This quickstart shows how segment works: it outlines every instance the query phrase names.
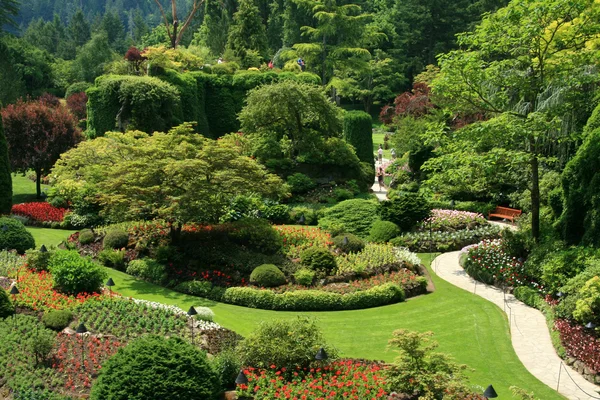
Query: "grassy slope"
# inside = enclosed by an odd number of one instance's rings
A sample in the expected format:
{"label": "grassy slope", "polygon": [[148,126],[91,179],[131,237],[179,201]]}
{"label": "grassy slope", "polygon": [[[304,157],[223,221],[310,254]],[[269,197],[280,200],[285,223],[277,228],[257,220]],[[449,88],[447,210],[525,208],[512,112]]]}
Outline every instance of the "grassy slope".
{"label": "grassy slope", "polygon": [[[373,139],[373,153],[376,155],[379,147],[379,144],[383,145],[385,133],[375,133],[372,135]],[[385,150],[384,148],[383,158],[390,159],[391,159],[391,154],[389,149]]]}
{"label": "grassy slope", "polygon": [[27,230],[32,233],[36,243],[36,247],[38,248],[42,245],[51,246],[56,246],[69,237],[73,233],[77,231],[71,230],[53,229],[37,227],[27,227]]}
{"label": "grassy slope", "polygon": [[215,313],[217,322],[244,335],[252,331],[258,322],[278,318],[294,318],[298,315],[314,316],[318,319],[328,341],[338,347],[344,356],[392,361],[396,355],[391,351],[386,351],[386,343],[395,329],[404,328],[421,331],[434,331],[436,340],[440,343],[439,350],[453,355],[459,362],[467,364],[473,370],[468,373],[473,384],[485,387],[492,383],[502,398],[511,398],[509,388],[512,384],[534,392],[537,397],[547,400],[564,398],[540,382],[528,372],[518,360],[510,342],[506,317],[498,307],[472,294],[457,288],[434,276],[433,279],[437,289],[435,293],[411,299],[405,303],[364,310],[336,312],[314,312],[310,313],[280,312],[251,309],[220,303],[182,294],[141,281],[121,272],[106,269],[116,284],[115,290],[124,295],[178,306],[185,309],[192,305],[202,305],[211,307]]}

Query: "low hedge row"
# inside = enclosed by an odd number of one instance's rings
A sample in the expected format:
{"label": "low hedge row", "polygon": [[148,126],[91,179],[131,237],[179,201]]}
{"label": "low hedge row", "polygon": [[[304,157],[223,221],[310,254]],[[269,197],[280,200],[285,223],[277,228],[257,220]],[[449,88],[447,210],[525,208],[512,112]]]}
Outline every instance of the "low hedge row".
{"label": "low hedge row", "polygon": [[185,293],[246,307],[282,311],[334,311],[371,308],[404,301],[405,297],[404,291],[398,284],[388,283],[362,291],[346,294],[341,294],[315,290],[306,290],[294,291],[278,294],[268,290],[245,287],[233,287],[225,289],[213,286],[209,282],[189,281],[178,285],[175,290]]}

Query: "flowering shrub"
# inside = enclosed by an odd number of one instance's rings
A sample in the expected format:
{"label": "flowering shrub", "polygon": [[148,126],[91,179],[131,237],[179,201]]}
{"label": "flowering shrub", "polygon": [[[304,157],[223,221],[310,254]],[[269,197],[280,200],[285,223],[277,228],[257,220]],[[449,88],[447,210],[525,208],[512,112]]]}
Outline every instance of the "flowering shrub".
{"label": "flowering shrub", "polygon": [[440,231],[423,231],[407,233],[399,237],[392,239],[391,243],[396,246],[406,247],[415,252],[434,252],[438,251],[445,252],[458,250],[469,244],[477,243],[486,239],[495,239],[500,237],[501,228],[495,226],[490,225],[477,228],[446,232]]}
{"label": "flowering shrub", "polygon": [[586,366],[595,371],[600,371],[600,341],[591,333],[587,332],[583,326],[579,325],[571,325],[567,320],[561,319],[555,319],[554,328],[559,332],[560,338],[567,355],[582,361]]}
{"label": "flowering shrub", "polygon": [[28,203],[17,204],[12,206],[12,214],[23,216],[29,218],[29,220],[35,223],[52,222],[62,222],[65,214],[68,210],[64,208],[57,208],[46,202],[32,202]]}
{"label": "flowering shrub", "polygon": [[367,244],[363,250],[357,253],[342,254],[337,257],[337,274],[353,273],[364,274],[371,274],[376,271],[383,272],[388,271],[405,263],[416,265],[420,264],[420,260],[415,254],[402,249],[396,249],[390,244]]}
{"label": "flowering shrub", "polygon": [[278,225],[274,227],[283,239],[283,253],[287,256],[293,259],[300,258],[300,254],[305,250],[311,247],[317,247],[326,248],[333,244],[330,234],[316,227],[306,226],[298,226]]}
{"label": "flowering shrub", "polygon": [[487,225],[487,221],[482,214],[465,211],[438,209],[433,209],[431,212],[431,216],[423,221],[420,227],[421,231],[429,231],[429,230],[445,232],[451,232],[466,229],[471,229]]}
{"label": "flowering shrub", "polygon": [[304,400],[345,399],[372,399],[385,398],[387,394],[385,387],[386,383],[382,375],[383,366],[377,363],[352,360],[338,360],[321,368],[299,369],[295,371],[288,371],[284,368],[278,369],[274,364],[268,369],[257,369],[250,367],[244,370],[249,382],[245,385],[238,385],[237,390],[238,396],[253,396],[258,399],[275,398]]}

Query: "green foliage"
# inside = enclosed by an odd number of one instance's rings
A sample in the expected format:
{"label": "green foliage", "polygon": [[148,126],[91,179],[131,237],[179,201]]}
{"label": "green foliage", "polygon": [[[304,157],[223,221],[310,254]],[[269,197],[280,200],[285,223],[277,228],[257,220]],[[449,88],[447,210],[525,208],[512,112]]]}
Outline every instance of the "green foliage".
{"label": "green foliage", "polygon": [[125,250],[103,249],[98,255],[98,261],[103,265],[107,267],[116,269],[121,271],[125,269]]}
{"label": "green foliage", "polygon": [[390,241],[394,246],[405,247],[414,252],[446,252],[459,250],[468,245],[477,243],[483,240],[490,239],[498,239],[501,235],[501,227],[491,225],[473,229],[465,229],[453,232],[431,232],[427,231],[411,232],[406,233],[392,239]]}
{"label": "green foliage", "polygon": [[248,246],[264,254],[274,254],[280,251],[283,245],[282,239],[275,229],[266,220],[258,219],[243,219],[233,223],[234,230],[230,232],[229,237],[232,241],[239,244]]}
{"label": "green foliage", "polygon": [[2,117],[0,115],[0,214],[9,214],[12,207],[12,198],[13,192],[10,162],[8,152],[8,146],[3,129]]}
{"label": "green foliage", "polygon": [[392,222],[386,221],[375,221],[372,226],[370,232],[369,236],[369,240],[376,243],[384,243],[389,241],[400,234],[400,230],[396,224]]}
{"label": "green foliage", "polygon": [[80,256],[77,251],[69,250],[57,250],[52,254],[48,263],[48,268],[54,279],[54,284],[57,289],[68,294],[90,293],[99,292],[103,283],[107,276],[103,269],[89,258]]}
{"label": "green foliage", "polygon": [[310,247],[301,253],[301,264],[313,271],[314,271],[321,277],[331,275],[337,266],[335,257],[327,248]]}
{"label": "green foliage", "polygon": [[5,318],[12,315],[15,311],[15,310],[9,297],[7,291],[2,288],[0,288],[0,319]]}
{"label": "green foliage", "polygon": [[415,226],[417,222],[422,221],[430,215],[430,207],[428,201],[421,195],[414,193],[404,193],[392,200],[381,202],[378,209],[379,214],[383,220],[394,222],[403,231],[408,231]]}
{"label": "green foliage", "polygon": [[92,86],[92,84],[88,82],[76,82],[72,84],[66,89],[66,91],[64,97],[66,99],[70,97],[71,95],[83,92],[87,92],[85,91]]}
{"label": "green foliage", "polygon": [[225,390],[232,389],[236,386],[235,381],[242,367],[240,356],[234,348],[230,348],[222,351],[217,354],[212,361],[213,365],[219,376],[222,387]]}
{"label": "green foliage", "polygon": [[368,200],[356,199],[344,201],[328,209],[323,212],[323,217],[319,219],[319,225],[322,229],[329,230],[332,234],[331,229],[337,230],[338,233],[345,232],[351,233],[363,238],[367,238],[372,225],[379,217],[377,211],[378,207],[377,203]]}
{"label": "green foliage", "polygon": [[42,322],[44,326],[55,331],[61,331],[69,325],[73,318],[73,313],[68,310],[54,310],[48,312],[44,314],[42,318]]}
{"label": "green foliage", "polygon": [[300,194],[305,193],[312,189],[316,186],[316,182],[308,176],[302,173],[295,173],[287,177],[287,182],[290,187],[290,191],[295,194]]}
{"label": "green foliage", "polygon": [[146,259],[137,259],[129,262],[126,273],[157,284],[163,284],[169,278],[164,265],[152,259],[144,258]]}
{"label": "green foliage", "polygon": [[270,264],[264,264],[255,268],[252,272],[250,276],[250,282],[258,286],[265,287],[274,287],[282,285],[286,282],[285,276],[281,270],[277,266]]}
{"label": "green foliage", "polygon": [[292,223],[298,223],[299,219],[304,215],[304,225],[317,225],[318,221],[318,210],[312,207],[304,206],[293,206],[289,212],[289,221]]}
{"label": "green foliage", "polygon": [[[345,253],[357,253],[364,249],[365,243],[362,239],[357,236],[350,233],[343,233],[339,235],[334,237],[333,237],[332,241],[336,249],[338,249]],[[347,243],[344,242],[347,241]]]}
{"label": "green foliage", "polygon": [[597,275],[586,282],[584,286],[580,290],[580,297],[577,299],[575,308],[573,312],[573,316],[578,322],[585,323],[597,319],[597,317],[600,313],[600,278]]}
{"label": "green foliage", "polygon": [[313,283],[315,277],[315,273],[313,270],[306,268],[299,268],[294,274],[294,279],[297,284],[305,286],[311,286]]}
{"label": "green foliage", "polygon": [[345,140],[355,148],[357,156],[362,162],[373,163],[373,148],[372,125],[372,119],[370,115],[364,112],[357,111],[346,112],[344,116],[344,128],[343,128]]}
{"label": "green foliage", "polygon": [[0,276],[11,277],[15,276],[15,273],[19,267],[23,265],[24,261],[20,255],[15,251],[0,250]]}
{"label": "green foliage", "polygon": [[103,240],[103,249],[119,249],[124,248],[127,246],[129,239],[129,235],[126,231],[122,230],[110,230],[105,236]]}
{"label": "green foliage", "polygon": [[179,284],[173,289],[175,290],[184,293],[217,301],[221,301],[223,297],[225,290],[224,288],[217,286],[213,286],[211,282],[205,281],[187,281]]}
{"label": "green foliage", "polygon": [[42,252],[39,250],[34,249],[30,249],[25,252],[26,255],[28,268],[33,269],[39,272],[48,270],[48,265],[49,259],[52,253],[51,251]]}
{"label": "green foliage", "polygon": [[569,278],[573,278],[585,269],[589,260],[595,258],[600,258],[600,254],[596,249],[581,247],[572,247],[566,250],[554,252],[546,255],[541,265],[541,278],[544,285],[550,292],[558,291],[561,286],[565,284]]}
{"label": "green foliage", "polygon": [[19,254],[23,254],[28,249],[35,248],[35,242],[33,237],[30,232],[28,232],[24,225],[18,220],[6,217],[0,217],[0,250],[16,250]]}
{"label": "green foliage", "polygon": [[285,368],[290,371],[294,371],[297,367],[302,368],[309,368],[314,362],[314,358],[319,349],[323,346],[331,360],[337,358],[337,351],[326,343],[325,339],[315,320],[305,317],[298,317],[298,319],[265,321],[261,322],[256,330],[240,343],[238,348],[243,364],[258,368],[268,369],[271,365],[275,365],[279,368]]}
{"label": "green foliage", "polygon": [[88,229],[84,229],[80,231],[78,239],[80,244],[83,245],[89,244],[93,242],[95,238],[95,236],[92,230]]}
{"label": "green foliage", "polygon": [[535,290],[525,286],[519,286],[514,289],[513,294],[516,298],[531,307],[539,309],[543,301],[542,297],[541,297],[539,292]]}
{"label": "green foliage", "polygon": [[90,399],[97,400],[138,400],[152,398],[170,398],[177,392],[177,397],[182,400],[214,400],[220,391],[220,383],[218,374],[210,364],[204,352],[178,338],[171,338],[167,339],[157,336],[147,336],[133,341],[127,346],[121,349],[105,363],[91,391]]}
{"label": "green foliage", "polygon": [[[260,66],[261,61],[266,57],[267,51],[267,40],[265,27],[259,9],[254,0],[241,0],[238,4],[237,10],[233,16],[233,22],[230,27],[227,45],[228,49],[233,51],[234,56],[242,60],[242,68],[256,67]],[[251,57],[255,55],[258,57]]]}

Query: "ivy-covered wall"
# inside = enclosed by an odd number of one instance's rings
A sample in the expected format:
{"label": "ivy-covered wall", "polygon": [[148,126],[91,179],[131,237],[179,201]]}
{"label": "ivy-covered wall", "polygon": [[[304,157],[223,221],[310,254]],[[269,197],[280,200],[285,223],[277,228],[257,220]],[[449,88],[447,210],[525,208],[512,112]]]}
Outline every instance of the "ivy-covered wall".
{"label": "ivy-covered wall", "polygon": [[87,133],[89,137],[102,136],[105,132],[113,130],[138,129],[147,132],[164,131],[183,122],[196,122],[198,132],[208,137],[216,138],[239,129],[237,115],[243,107],[248,91],[260,85],[291,79],[320,85],[320,77],[310,73],[279,73],[271,72],[243,71],[230,75],[219,75],[200,72],[179,73],[172,70],[168,70],[156,77],[144,77],[120,75],[106,75],[98,78],[94,86],[87,90],[88,98],[88,110]]}

